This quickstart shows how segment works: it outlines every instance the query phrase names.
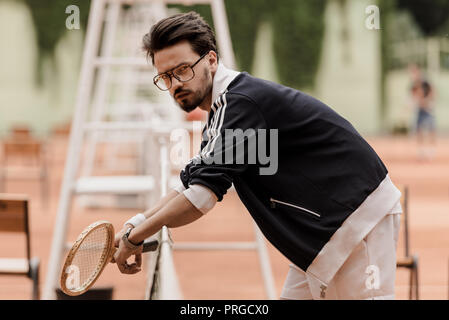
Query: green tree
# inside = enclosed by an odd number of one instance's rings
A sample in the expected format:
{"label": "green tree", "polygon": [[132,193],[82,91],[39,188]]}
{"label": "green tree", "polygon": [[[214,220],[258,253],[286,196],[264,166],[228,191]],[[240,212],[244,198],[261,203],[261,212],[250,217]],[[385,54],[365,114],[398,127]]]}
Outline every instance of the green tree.
{"label": "green tree", "polygon": [[324,24],[324,15],[326,0],[310,0],[306,1],[286,0],[281,1],[276,1],[272,18],[275,36],[274,41],[274,47],[278,71],[281,81],[286,85],[298,88],[313,86],[316,73],[319,66],[325,25]]}
{"label": "green tree", "polygon": [[447,21],[449,17],[449,0],[434,0],[430,1],[426,0],[398,0],[397,4],[398,8],[403,9],[409,10],[412,14],[415,20],[422,30],[425,35],[429,36],[437,34],[441,29],[441,28]]}
{"label": "green tree", "polygon": [[[258,29],[261,22],[266,21],[271,23],[275,32],[274,43],[275,61],[281,82],[287,85],[298,88],[312,86],[318,66],[321,50],[324,27],[324,10],[327,0],[279,0],[275,1],[265,0],[226,0],[225,3],[233,47],[239,69],[251,72],[252,64],[254,57],[254,47]],[[53,58],[55,47],[66,31],[65,22],[67,16],[65,12],[66,7],[73,4],[80,8],[81,25],[85,28],[89,12],[90,0],[22,0],[30,7],[36,29],[37,39],[39,49],[38,80],[42,78],[42,63],[45,57]],[[213,21],[210,7],[206,5],[185,6],[179,5],[170,5],[184,12],[193,10],[202,15],[213,27]]]}
{"label": "green tree", "polygon": [[[327,0],[279,0],[275,1],[265,0],[226,0],[225,2],[232,43],[236,58],[237,64],[240,70],[251,72],[252,64],[254,57],[254,47],[260,23],[264,20],[272,24],[275,33],[274,42],[275,63],[282,83],[297,88],[313,86],[315,77],[318,67],[321,52],[324,29],[324,11]],[[193,6],[177,6],[183,12],[193,10],[199,13],[212,25],[212,16],[208,7],[199,5]]]}
{"label": "green tree", "polygon": [[[82,28],[86,28],[89,11],[90,0],[22,0],[29,6],[33,19],[39,52],[38,50],[37,81],[40,85],[42,81],[42,65],[45,58],[50,58],[50,62],[54,62],[54,56],[55,48],[58,42],[64,35],[67,30],[65,23],[67,18],[66,9],[68,5],[77,5],[80,10],[80,21]],[[53,64],[54,69],[57,66]]]}

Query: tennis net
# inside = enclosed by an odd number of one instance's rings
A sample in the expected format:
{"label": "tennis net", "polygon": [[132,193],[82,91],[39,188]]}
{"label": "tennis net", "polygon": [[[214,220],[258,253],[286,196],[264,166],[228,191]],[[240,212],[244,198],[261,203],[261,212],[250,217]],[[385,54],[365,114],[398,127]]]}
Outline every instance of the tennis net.
{"label": "tennis net", "polygon": [[160,244],[158,250],[151,252],[147,255],[147,274],[146,299],[149,300],[178,300],[183,299],[173,259],[172,242],[168,228],[164,226],[161,231],[156,234],[153,239],[157,239]]}

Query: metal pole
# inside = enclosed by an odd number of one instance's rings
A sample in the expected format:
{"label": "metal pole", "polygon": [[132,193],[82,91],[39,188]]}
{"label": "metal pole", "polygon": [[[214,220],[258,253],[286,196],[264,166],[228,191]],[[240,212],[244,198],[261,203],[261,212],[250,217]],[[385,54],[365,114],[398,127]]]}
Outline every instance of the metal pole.
{"label": "metal pole", "polygon": [[220,51],[225,65],[230,68],[236,68],[235,59],[227,20],[226,9],[223,0],[211,0],[211,9],[213,17],[214,24],[216,32],[216,36]]}
{"label": "metal pole", "polygon": [[[173,261],[172,248],[171,249],[172,242],[170,238],[169,229],[164,225],[162,229],[161,240],[160,265],[160,282],[161,282],[159,295],[159,299],[164,300],[178,300],[183,299],[182,296]],[[161,196],[163,197],[167,194],[168,180],[168,154],[167,141],[163,136],[159,140],[160,150],[161,172]]]}
{"label": "metal pole", "polygon": [[87,33],[83,56],[83,62],[80,76],[75,110],[70,137],[69,146],[65,167],[64,176],[60,196],[52,243],[48,269],[43,295],[43,299],[54,299],[56,286],[59,277],[61,260],[68,226],[68,214],[70,209],[73,184],[75,180],[80,156],[83,138],[83,124],[85,120],[88,107],[90,100],[94,74],[93,61],[97,53],[104,13],[104,0],[93,0],[91,4]]}
{"label": "metal pole", "polygon": [[173,257],[171,245],[171,240],[169,236],[169,230],[165,225],[162,229],[162,236],[160,258],[160,286],[158,296],[159,300],[179,300],[183,299],[177,276],[175,267],[173,261]]}
{"label": "metal pole", "polygon": [[263,235],[258,227],[254,222],[254,227],[258,253],[264,285],[267,297],[270,300],[275,300],[277,296],[269,257]]}
{"label": "metal pole", "polygon": [[[107,11],[103,43],[101,53],[102,57],[112,57],[113,47],[116,34],[121,5],[117,2],[114,2],[109,6]],[[110,72],[110,65],[102,65],[99,70],[96,93],[93,100],[93,104],[92,121],[101,121],[104,116],[105,102],[107,82]],[[86,159],[82,174],[84,176],[89,176],[92,174],[95,158],[97,142],[99,137],[99,132],[94,132],[88,135],[91,135],[91,139],[89,139],[86,151]]]}

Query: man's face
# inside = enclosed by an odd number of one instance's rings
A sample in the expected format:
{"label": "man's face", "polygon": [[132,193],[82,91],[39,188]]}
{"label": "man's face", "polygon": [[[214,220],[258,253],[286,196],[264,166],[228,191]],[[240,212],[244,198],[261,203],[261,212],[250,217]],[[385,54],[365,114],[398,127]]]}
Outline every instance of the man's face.
{"label": "man's face", "polygon": [[[211,94],[213,75],[216,71],[217,65],[216,54],[212,51],[198,62],[193,68],[195,74],[194,78],[186,82],[181,82],[171,76],[172,85],[169,92],[176,102],[184,111],[189,112],[193,111],[198,106],[206,103],[211,99],[208,99]],[[190,43],[187,41],[183,41],[154,53],[154,65],[159,74],[169,71],[183,64],[192,65],[201,57],[192,50]]]}

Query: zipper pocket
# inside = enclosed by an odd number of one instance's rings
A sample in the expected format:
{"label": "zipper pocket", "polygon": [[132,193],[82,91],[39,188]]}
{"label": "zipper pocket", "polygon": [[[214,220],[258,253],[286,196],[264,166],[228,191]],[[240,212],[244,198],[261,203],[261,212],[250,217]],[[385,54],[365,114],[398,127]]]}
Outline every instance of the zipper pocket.
{"label": "zipper pocket", "polygon": [[299,206],[288,203],[271,198],[270,199],[272,208],[276,208],[276,204],[279,204],[291,207],[308,213],[313,215],[316,217],[321,218],[321,215],[317,213]]}

